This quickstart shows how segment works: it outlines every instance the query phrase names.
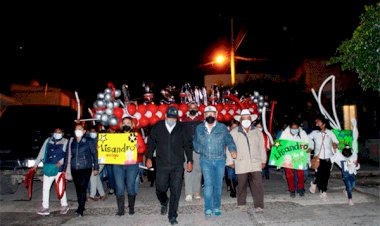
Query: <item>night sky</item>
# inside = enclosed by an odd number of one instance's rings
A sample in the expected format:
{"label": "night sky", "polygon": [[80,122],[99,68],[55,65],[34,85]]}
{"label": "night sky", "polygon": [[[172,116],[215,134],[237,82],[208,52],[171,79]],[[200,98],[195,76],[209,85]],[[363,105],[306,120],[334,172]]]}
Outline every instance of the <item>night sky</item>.
{"label": "night sky", "polygon": [[4,8],[6,24],[2,33],[6,38],[1,41],[5,51],[2,51],[4,67],[1,67],[1,92],[6,93],[10,82],[28,83],[34,78],[42,84],[78,91],[80,96],[89,102],[93,102],[97,93],[103,91],[108,82],[113,82],[118,89],[124,82],[131,87],[131,96],[137,98],[143,92],[142,81],[154,84],[153,88],[157,91],[167,85],[179,86],[189,81],[192,85],[203,85],[203,75],[215,73],[229,73],[229,68],[197,67],[209,61],[216,49],[229,49],[231,31],[230,18],[234,18],[234,37],[244,26],[247,31],[245,38],[237,50],[236,55],[248,57],[266,58],[267,62],[257,63],[237,61],[236,73],[253,72],[261,72],[291,76],[305,58],[321,57],[328,58],[334,55],[336,49],[343,40],[351,38],[352,33],[359,23],[359,17],[364,11],[364,5],[374,5],[376,1],[362,0],[329,1],[277,1],[235,1],[227,3],[219,2],[208,5],[191,1],[174,4],[163,4],[161,0],[153,4],[149,3],[127,2],[119,5],[110,3],[77,3],[73,4],[61,3],[26,4],[19,2]]}

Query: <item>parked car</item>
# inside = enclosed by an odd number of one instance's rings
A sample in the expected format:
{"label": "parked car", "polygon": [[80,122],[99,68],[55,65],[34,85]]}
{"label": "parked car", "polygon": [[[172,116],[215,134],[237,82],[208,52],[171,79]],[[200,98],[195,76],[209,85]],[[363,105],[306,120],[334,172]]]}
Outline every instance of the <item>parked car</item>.
{"label": "parked car", "polygon": [[[29,169],[34,166],[36,158],[46,138],[50,136],[56,126],[63,129],[65,137],[70,137],[75,125],[76,111],[69,107],[46,105],[13,105],[7,107],[0,119],[0,151],[1,189],[1,193],[8,192],[6,190],[14,191],[23,180],[24,176]],[[42,173],[39,167],[36,177]]]}

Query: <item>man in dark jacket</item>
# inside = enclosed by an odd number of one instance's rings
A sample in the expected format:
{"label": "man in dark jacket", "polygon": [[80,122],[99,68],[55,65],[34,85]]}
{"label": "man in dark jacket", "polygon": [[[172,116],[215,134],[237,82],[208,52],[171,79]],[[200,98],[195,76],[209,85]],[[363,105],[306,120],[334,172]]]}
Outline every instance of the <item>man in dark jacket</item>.
{"label": "man in dark jacket", "polygon": [[[185,154],[187,161],[187,170],[188,172],[192,171],[192,142],[190,136],[186,135],[186,130],[182,123],[177,121],[178,115],[178,109],[172,106],[168,108],[166,115],[166,119],[158,122],[152,127],[147,143],[146,164],[148,168],[152,168],[152,162],[153,152],[156,151],[156,194],[161,206],[161,214],[164,215],[167,213],[167,206],[169,202],[169,211],[168,215],[169,221],[172,225],[179,223],[176,219],[178,215],[177,213],[179,200],[181,195],[182,183],[183,165],[185,161]],[[170,189],[170,204],[167,194],[169,187]]]}

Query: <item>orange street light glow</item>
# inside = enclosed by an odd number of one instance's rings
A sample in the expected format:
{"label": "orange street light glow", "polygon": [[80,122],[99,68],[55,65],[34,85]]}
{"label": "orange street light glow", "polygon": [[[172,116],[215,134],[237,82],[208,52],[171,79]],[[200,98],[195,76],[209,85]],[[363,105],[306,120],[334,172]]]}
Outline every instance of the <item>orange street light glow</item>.
{"label": "orange street light glow", "polygon": [[226,57],[222,55],[218,55],[216,58],[216,63],[221,64],[222,64],[226,61]]}

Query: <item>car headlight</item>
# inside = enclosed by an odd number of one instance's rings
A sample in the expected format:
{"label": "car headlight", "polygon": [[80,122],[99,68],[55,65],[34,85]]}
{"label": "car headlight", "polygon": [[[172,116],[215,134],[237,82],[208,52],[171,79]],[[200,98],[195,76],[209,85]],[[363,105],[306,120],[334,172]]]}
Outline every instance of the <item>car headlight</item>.
{"label": "car headlight", "polygon": [[[32,168],[35,164],[36,160],[35,162],[35,159],[28,159],[24,160],[22,165],[25,167],[30,168]],[[38,165],[38,167],[43,167],[43,162],[40,162]]]}

